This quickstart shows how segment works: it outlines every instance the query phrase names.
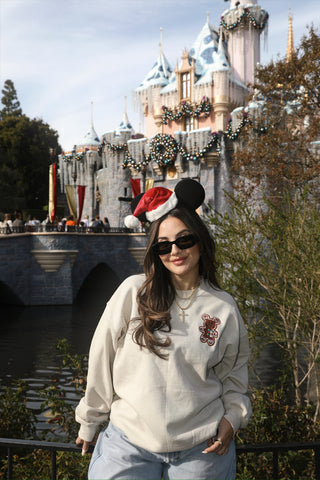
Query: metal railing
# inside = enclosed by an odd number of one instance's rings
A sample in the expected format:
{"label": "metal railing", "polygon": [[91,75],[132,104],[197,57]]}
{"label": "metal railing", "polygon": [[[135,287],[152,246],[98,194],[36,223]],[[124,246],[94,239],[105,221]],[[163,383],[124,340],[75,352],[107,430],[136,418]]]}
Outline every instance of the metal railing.
{"label": "metal railing", "polygon": [[[313,450],[315,454],[315,479],[320,480],[320,440],[315,442],[299,443],[273,444],[257,445],[245,445],[237,446],[236,451],[238,456],[245,453],[252,453],[261,454],[267,452],[272,452],[273,474],[273,480],[279,480],[279,452]],[[78,453],[82,451],[74,444],[51,442],[0,438],[0,446],[7,447],[8,455],[8,461],[7,480],[13,480],[13,449],[22,448],[47,450],[51,452],[51,480],[56,480],[57,472],[56,455],[58,451],[76,452]],[[90,447],[90,452],[93,452],[93,447]]]}
{"label": "metal railing", "polygon": [[[32,450],[43,450],[50,451],[51,455],[51,480],[56,480],[57,476],[57,452],[61,451],[81,453],[81,447],[78,447],[74,444],[62,443],[58,442],[36,441],[13,439],[0,438],[0,447],[6,447],[8,456],[7,479],[9,480],[13,480],[13,450],[21,448],[26,448]],[[91,445],[88,452],[92,453],[93,449]]]}
{"label": "metal railing", "polygon": [[101,226],[97,227],[73,226],[63,226],[51,224],[45,225],[26,226],[16,227],[0,227],[0,235],[5,235],[25,233],[49,233],[53,232],[66,233],[133,233],[134,230],[123,227],[105,227]]}
{"label": "metal railing", "polygon": [[314,468],[315,476],[315,480],[320,480],[320,440],[318,441],[299,443],[270,444],[252,445],[245,445],[237,446],[236,450],[238,455],[245,453],[252,453],[261,454],[267,452],[272,452],[272,462],[273,480],[279,480],[279,452],[300,451],[313,450],[315,454],[314,460],[315,462]]}

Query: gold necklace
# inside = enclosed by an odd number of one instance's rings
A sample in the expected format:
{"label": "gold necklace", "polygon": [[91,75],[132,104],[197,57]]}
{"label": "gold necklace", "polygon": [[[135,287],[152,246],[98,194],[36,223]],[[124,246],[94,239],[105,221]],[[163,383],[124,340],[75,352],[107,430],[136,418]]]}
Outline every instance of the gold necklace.
{"label": "gold necklace", "polygon": [[188,297],[180,297],[176,294],[180,299],[189,300],[188,304],[187,305],[183,307],[180,305],[175,296],[175,302],[181,311],[178,315],[180,316],[182,322],[184,322],[185,318],[185,316],[189,316],[185,312],[191,305],[198,289],[199,285],[197,287],[193,289],[191,295]]}
{"label": "gold necklace", "polygon": [[180,296],[176,291],[176,297],[177,297],[182,300],[187,300],[191,298],[193,296],[194,292],[194,290],[198,287],[193,287],[189,296],[183,297],[185,296]]}

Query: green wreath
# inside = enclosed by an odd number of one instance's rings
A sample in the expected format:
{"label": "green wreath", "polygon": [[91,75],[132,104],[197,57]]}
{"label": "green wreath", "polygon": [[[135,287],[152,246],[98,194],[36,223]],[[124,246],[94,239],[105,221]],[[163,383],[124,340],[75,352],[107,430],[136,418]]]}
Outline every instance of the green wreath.
{"label": "green wreath", "polygon": [[171,135],[165,134],[157,134],[151,139],[150,146],[150,159],[156,161],[160,166],[164,166],[173,165],[174,163],[179,149],[176,141]]}

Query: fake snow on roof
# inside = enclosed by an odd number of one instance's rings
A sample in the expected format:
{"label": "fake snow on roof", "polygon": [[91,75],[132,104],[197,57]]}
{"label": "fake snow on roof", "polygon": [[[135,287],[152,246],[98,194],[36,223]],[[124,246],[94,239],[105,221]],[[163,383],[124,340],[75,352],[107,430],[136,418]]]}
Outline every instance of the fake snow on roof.
{"label": "fake snow on roof", "polygon": [[122,120],[119,125],[116,131],[117,136],[118,135],[122,132],[131,132],[131,134],[134,134],[134,130],[128,118],[127,111],[127,100],[125,96],[125,106]]}
{"label": "fake snow on roof", "polygon": [[199,34],[193,46],[189,52],[189,56],[194,59],[195,67],[195,73],[198,78],[197,84],[208,83],[212,81],[211,73],[218,71],[231,71],[227,57],[225,41],[224,43],[221,35],[214,27],[209,24],[209,18],[206,23]]}
{"label": "fake snow on roof", "polygon": [[169,80],[167,85],[160,91],[160,95],[171,92],[177,90],[176,79],[176,74],[173,72]]}
{"label": "fake snow on roof", "polygon": [[97,134],[94,129],[93,125],[91,125],[89,130],[88,131],[85,135],[83,139],[79,144],[78,142],[78,146],[89,146],[100,145],[100,140]]}
{"label": "fake snow on roof", "polygon": [[124,99],[124,110],[122,119],[119,125],[116,130],[116,135],[120,135],[121,132],[129,132],[132,134],[134,134],[134,130],[128,118],[127,111],[127,96],[125,96]]}
{"label": "fake snow on roof", "polygon": [[156,62],[143,81],[137,89],[137,91],[141,91],[153,86],[163,86],[167,84],[170,74],[171,76],[172,71],[171,67],[169,63],[164,54],[158,56],[158,57]]}
{"label": "fake snow on roof", "polygon": [[126,131],[130,130],[130,132],[133,128],[128,119],[129,118],[123,118],[123,120],[121,121],[117,130],[120,131],[124,130]]}
{"label": "fake snow on roof", "polygon": [[[217,30],[209,24],[208,18],[206,23],[202,29],[189,52],[189,57],[194,58],[195,68],[195,73],[197,78],[196,85],[198,85],[212,82],[212,73],[216,71],[231,71],[227,57],[227,48]],[[170,78],[168,84],[161,90],[160,94],[165,94],[173,91],[177,89],[176,84],[176,76],[174,72]]]}
{"label": "fake snow on roof", "polygon": [[159,44],[159,55],[154,65],[140,85],[136,90],[137,92],[145,90],[150,87],[161,86],[166,86],[172,73],[172,69],[170,65],[163,52],[162,45],[162,28],[161,31],[161,40]]}

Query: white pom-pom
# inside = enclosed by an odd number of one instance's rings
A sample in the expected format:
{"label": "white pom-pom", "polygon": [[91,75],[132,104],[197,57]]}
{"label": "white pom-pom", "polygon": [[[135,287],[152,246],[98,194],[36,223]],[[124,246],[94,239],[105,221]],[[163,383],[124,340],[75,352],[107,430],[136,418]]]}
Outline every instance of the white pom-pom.
{"label": "white pom-pom", "polygon": [[124,218],[124,223],[126,227],[130,229],[134,229],[139,228],[140,224],[140,222],[138,218],[132,215],[129,215]]}

